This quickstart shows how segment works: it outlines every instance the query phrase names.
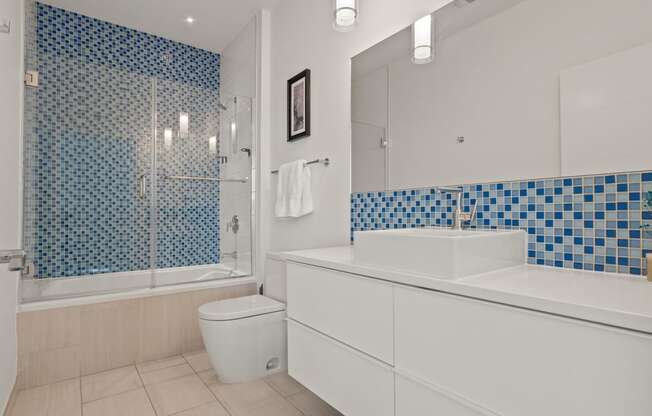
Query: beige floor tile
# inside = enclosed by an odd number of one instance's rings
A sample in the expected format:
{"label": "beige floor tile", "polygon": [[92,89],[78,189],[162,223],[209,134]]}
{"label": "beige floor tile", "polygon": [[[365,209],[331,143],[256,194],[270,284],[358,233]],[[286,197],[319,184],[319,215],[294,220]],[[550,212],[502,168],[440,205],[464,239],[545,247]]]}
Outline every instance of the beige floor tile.
{"label": "beige floor tile", "polygon": [[212,368],[207,352],[203,351],[193,353],[185,354],[184,353],[184,357],[195,371],[198,372],[204,371]]}
{"label": "beige floor tile", "polygon": [[156,416],[145,390],[141,389],[127,392],[88,403],[83,404],[83,412],[84,416]]}
{"label": "beige floor tile", "polygon": [[250,403],[258,403],[283,397],[262,380],[256,380],[254,381],[245,383],[231,384],[216,383],[210,387],[218,398],[228,409],[232,407],[245,407]]}
{"label": "beige floor tile", "polygon": [[220,403],[216,402],[212,402],[204,405],[175,414],[174,416],[230,416]]}
{"label": "beige floor tile", "polygon": [[284,398],[279,398],[256,405],[252,405],[245,409],[238,409],[232,412],[232,416],[304,416],[300,411]]}
{"label": "beige floor tile", "polygon": [[16,400],[8,416],[34,416],[47,415],[49,390],[49,385],[20,391],[17,396]]}
{"label": "beige floor tile", "polygon": [[305,390],[286,398],[306,416],[342,416],[342,414],[321,399],[309,390]]}
{"label": "beige floor tile", "polygon": [[75,379],[56,383],[49,385],[26,390],[19,392],[15,403],[9,415],[14,416],[81,416],[81,408],[80,383],[79,379]]}
{"label": "beige floor tile", "polygon": [[176,366],[186,364],[186,360],[181,356],[176,356],[174,357],[142,363],[136,365],[138,370],[141,374],[146,372],[153,371]]}
{"label": "beige floor tile", "polygon": [[156,410],[157,416],[167,416],[205,404],[215,400],[215,398],[197,375],[192,375],[160,383],[146,386],[147,391]]}
{"label": "beige floor tile", "polygon": [[209,369],[198,373],[198,375],[206,385],[210,386],[215,384],[219,382],[217,375],[213,369]]}
{"label": "beige floor tile", "polygon": [[280,394],[285,397],[298,393],[306,389],[303,386],[287,374],[287,372],[281,372],[270,376],[265,379],[270,386]]}
{"label": "beige floor tile", "polygon": [[142,381],[146,385],[154,384],[194,374],[193,369],[189,365],[184,362],[184,364],[173,367],[163,368],[158,370],[142,373],[141,374]]}
{"label": "beige floor tile", "polygon": [[234,416],[265,416],[286,415],[291,416],[295,415],[299,416],[302,414],[297,410],[277,392],[262,380],[257,380],[252,382],[235,384],[226,384],[218,383],[211,386],[211,389],[216,395],[228,411]]}
{"label": "beige floor tile", "polygon": [[81,383],[82,391],[82,397],[84,403],[119,394],[129,391],[138,389],[143,386],[135,366],[129,366],[92,375],[82,377]]}

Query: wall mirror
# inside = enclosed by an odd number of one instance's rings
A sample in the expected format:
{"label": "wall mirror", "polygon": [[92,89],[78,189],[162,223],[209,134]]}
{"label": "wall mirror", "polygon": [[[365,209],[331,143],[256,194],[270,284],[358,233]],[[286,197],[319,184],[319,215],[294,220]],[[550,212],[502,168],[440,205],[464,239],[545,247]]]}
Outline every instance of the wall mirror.
{"label": "wall mirror", "polygon": [[354,57],[352,61],[352,191],[356,192],[510,180],[646,170],[652,166],[652,0],[456,0],[432,14],[433,60],[425,64],[414,64],[412,57],[412,30],[407,28]]}

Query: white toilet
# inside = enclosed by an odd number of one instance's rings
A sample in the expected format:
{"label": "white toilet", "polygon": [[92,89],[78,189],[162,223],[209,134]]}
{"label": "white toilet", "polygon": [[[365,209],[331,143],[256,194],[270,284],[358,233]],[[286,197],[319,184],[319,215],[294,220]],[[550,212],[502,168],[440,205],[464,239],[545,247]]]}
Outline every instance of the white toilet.
{"label": "white toilet", "polygon": [[284,304],[262,295],[255,295],[224,300],[201,305],[198,311],[201,332],[208,355],[220,381],[224,383],[236,383],[254,380],[287,368],[286,313]]}

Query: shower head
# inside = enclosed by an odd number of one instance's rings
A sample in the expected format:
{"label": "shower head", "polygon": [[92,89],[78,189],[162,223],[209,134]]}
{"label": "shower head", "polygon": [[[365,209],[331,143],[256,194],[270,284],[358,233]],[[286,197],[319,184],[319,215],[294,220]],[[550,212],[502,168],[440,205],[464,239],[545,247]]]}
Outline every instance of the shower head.
{"label": "shower head", "polygon": [[218,102],[218,108],[223,111],[227,111],[228,109],[225,105],[220,102]]}

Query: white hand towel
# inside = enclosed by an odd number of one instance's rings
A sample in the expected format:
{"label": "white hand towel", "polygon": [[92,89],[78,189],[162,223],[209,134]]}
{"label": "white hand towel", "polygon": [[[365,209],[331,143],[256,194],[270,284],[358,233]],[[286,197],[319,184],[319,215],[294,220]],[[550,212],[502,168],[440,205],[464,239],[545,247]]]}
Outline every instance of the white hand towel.
{"label": "white hand towel", "polygon": [[277,191],[277,199],[275,209],[275,215],[280,218],[285,217],[300,217],[308,214],[313,211],[313,207],[311,187],[311,172],[305,160],[298,160],[281,165],[279,169]]}

